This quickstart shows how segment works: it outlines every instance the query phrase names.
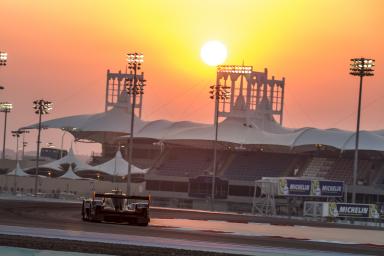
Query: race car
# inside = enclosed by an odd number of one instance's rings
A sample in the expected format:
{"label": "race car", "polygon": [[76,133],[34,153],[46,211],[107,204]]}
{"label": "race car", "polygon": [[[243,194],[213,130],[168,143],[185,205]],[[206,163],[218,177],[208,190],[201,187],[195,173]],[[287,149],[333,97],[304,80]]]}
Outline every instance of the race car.
{"label": "race car", "polygon": [[94,193],[93,198],[85,199],[83,200],[81,213],[83,221],[103,222],[125,222],[136,225],[147,226],[150,221],[149,212],[150,196],[128,196],[124,194],[119,190],[113,190],[112,193]]}

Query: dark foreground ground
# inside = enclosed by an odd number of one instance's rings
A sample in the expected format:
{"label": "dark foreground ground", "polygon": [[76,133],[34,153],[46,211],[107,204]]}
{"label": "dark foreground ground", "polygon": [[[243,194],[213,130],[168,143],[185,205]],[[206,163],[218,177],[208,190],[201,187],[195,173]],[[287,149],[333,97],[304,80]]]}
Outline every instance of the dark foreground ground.
{"label": "dark foreground ground", "polygon": [[[318,242],[278,237],[256,236],[241,236],[230,234],[210,232],[188,231],[151,226],[145,227],[113,224],[82,222],[80,216],[80,205],[76,204],[44,202],[0,200],[0,225],[6,225],[28,227],[48,228],[79,231],[119,234],[165,238],[182,239],[190,241],[199,241],[245,245],[254,245],[273,247],[302,249],[334,252],[341,252],[371,255],[384,255],[384,247],[366,244],[358,245],[348,245]],[[40,249],[70,251],[119,255],[231,255],[218,253],[149,247],[76,241],[18,236],[0,235],[0,245]],[[266,222],[275,225],[307,225],[329,227],[345,227],[346,233],[352,227],[327,223],[309,222],[293,220],[224,214],[219,214],[163,209],[151,209],[151,218],[170,219],[174,218],[208,220],[218,220],[243,223],[250,222]],[[361,234],[364,235],[364,227]]]}

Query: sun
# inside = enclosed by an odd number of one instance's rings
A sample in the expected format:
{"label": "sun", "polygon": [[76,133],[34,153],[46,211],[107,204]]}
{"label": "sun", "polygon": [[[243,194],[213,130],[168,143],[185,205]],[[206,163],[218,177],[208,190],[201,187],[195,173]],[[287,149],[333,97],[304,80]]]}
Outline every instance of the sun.
{"label": "sun", "polygon": [[200,55],[203,61],[208,65],[212,66],[216,66],[223,63],[226,60],[227,56],[227,49],[225,45],[222,42],[218,41],[207,41],[202,47],[200,53]]}

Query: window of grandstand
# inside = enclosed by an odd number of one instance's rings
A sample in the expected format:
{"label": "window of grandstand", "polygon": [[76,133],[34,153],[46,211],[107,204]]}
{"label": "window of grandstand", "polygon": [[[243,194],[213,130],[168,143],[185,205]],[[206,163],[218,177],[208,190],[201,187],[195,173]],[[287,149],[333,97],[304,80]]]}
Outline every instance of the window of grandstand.
{"label": "window of grandstand", "polygon": [[[210,176],[200,176],[198,177],[189,179],[190,186],[189,189],[189,196],[192,197],[202,198],[206,198],[211,196],[212,182],[212,177]],[[216,177],[215,182],[215,198],[220,199],[226,199],[228,195],[228,181],[224,180],[221,179]]]}
{"label": "window of grandstand", "polygon": [[48,157],[54,159],[60,159],[60,158],[65,156],[69,153],[68,152],[67,150],[62,150],[54,148],[42,148],[40,154],[41,157]]}

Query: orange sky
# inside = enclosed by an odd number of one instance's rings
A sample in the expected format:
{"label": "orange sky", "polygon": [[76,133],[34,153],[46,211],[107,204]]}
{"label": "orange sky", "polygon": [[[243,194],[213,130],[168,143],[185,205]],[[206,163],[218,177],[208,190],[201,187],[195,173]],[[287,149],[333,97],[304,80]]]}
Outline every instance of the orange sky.
{"label": "orange sky", "polygon": [[[384,129],[384,118],[382,114],[384,95],[384,33],[382,27],[384,23],[384,1],[321,0],[317,1],[271,0],[227,1],[221,0],[157,1],[38,0],[28,1],[0,0],[0,50],[9,52],[8,66],[0,68],[0,83],[7,88],[0,92],[1,101],[11,101],[15,108],[9,116],[9,130],[38,121],[31,108],[33,99],[43,98],[54,102],[54,110],[46,118],[54,118],[76,114],[100,112],[104,110],[105,82],[106,69],[116,71],[125,67],[125,53],[139,51],[145,54],[144,70],[147,81],[145,92],[143,116],[146,120],[161,119],[213,122],[213,107],[208,94],[208,88],[215,80],[215,68],[206,65],[200,60],[199,51],[204,42],[214,39],[222,41],[228,48],[228,59],[225,64],[241,64],[243,60],[257,70],[268,68],[269,74],[286,78],[286,91],[284,124],[289,127],[312,126],[322,128],[335,127],[354,130],[358,88],[358,79],[348,74],[350,57],[375,57],[377,66],[374,77],[366,79],[363,96],[362,129]],[[52,142],[60,147],[61,132],[47,132],[42,142]],[[29,136],[30,144],[26,150],[34,150],[36,142],[34,133]],[[89,152],[91,146],[77,145],[79,151]],[[8,135],[7,144],[12,149],[13,138]],[[64,142],[67,148],[71,139],[67,136]],[[0,130],[4,126],[0,120]]]}

